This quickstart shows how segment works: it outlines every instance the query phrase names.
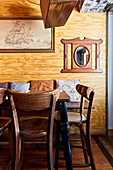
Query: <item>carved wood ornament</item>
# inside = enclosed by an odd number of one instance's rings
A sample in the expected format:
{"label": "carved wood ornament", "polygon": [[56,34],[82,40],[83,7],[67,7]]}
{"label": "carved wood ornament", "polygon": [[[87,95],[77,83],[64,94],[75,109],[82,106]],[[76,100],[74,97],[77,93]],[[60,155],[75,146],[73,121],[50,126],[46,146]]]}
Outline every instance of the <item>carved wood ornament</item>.
{"label": "carved wood ornament", "polygon": [[[64,68],[60,71],[63,73],[78,73],[76,72],[82,73],[86,72],[91,73],[100,73],[103,71],[100,68],[100,44],[103,42],[102,39],[97,40],[86,38],[85,37],[82,41],[78,36],[78,38],[70,39],[62,39],[61,42],[64,46]],[[69,68],[68,59],[68,45],[71,44],[71,68]],[[95,64],[94,62],[92,66],[92,61],[93,48],[94,46]]]}

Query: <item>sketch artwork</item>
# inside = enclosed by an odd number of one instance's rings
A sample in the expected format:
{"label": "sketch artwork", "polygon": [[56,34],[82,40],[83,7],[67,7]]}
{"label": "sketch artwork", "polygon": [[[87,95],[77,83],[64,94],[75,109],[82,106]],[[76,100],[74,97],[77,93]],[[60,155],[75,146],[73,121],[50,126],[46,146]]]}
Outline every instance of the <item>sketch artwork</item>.
{"label": "sketch artwork", "polygon": [[49,29],[45,29],[42,20],[0,20],[0,49],[51,49],[52,43],[52,33],[50,27]]}
{"label": "sketch artwork", "polygon": [[32,35],[31,36],[30,31],[29,29],[27,33],[25,30],[25,28],[24,23],[23,25],[20,21],[16,21],[14,24],[13,28],[11,28],[13,29],[9,31],[6,36],[5,40],[4,44],[5,43],[11,46],[12,45],[16,46],[19,45],[23,45],[21,44],[25,45],[23,44],[27,45],[25,44],[30,44],[30,42],[33,42]]}

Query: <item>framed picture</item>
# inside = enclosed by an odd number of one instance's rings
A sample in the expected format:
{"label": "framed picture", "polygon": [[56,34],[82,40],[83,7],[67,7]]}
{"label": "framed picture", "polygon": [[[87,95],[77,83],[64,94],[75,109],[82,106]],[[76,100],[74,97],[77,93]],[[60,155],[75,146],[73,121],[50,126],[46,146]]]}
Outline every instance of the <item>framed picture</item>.
{"label": "framed picture", "polygon": [[43,20],[40,18],[0,18],[0,52],[19,52],[17,53],[24,52],[54,52],[55,50],[55,32],[54,28],[49,28],[45,29],[44,27]]}

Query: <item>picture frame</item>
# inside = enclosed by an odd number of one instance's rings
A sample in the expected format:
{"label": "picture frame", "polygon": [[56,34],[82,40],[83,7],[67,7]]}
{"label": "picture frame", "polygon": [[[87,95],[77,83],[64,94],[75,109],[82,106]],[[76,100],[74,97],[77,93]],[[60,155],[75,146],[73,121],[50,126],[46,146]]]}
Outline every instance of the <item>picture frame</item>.
{"label": "picture frame", "polygon": [[55,52],[55,28],[49,28],[45,29],[42,18],[34,17],[33,18],[27,17],[19,18],[21,17],[18,17],[14,18],[0,18],[0,52],[9,53],[43,53],[47,52],[47,53],[51,52]]}

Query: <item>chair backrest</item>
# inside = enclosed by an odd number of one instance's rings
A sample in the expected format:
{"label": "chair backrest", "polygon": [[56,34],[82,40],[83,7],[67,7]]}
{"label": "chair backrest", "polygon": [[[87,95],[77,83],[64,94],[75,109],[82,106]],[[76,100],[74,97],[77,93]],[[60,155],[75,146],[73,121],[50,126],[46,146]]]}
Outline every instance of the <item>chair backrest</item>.
{"label": "chair backrest", "polygon": [[80,84],[79,83],[76,87],[77,92],[81,95],[81,102],[80,106],[81,120],[82,118],[82,114],[84,114],[84,99],[87,99],[88,103],[89,103],[87,107],[87,116],[86,114],[88,125],[89,123],[88,127],[90,124],[90,118],[93,105],[94,93],[94,89],[91,88]]}
{"label": "chair backrest", "polygon": [[[19,124],[19,118],[18,111],[19,111],[25,115],[22,111],[28,111],[31,115],[29,116],[34,116],[32,114],[32,111],[36,111],[37,115],[37,117],[34,117],[35,121],[36,120],[38,116],[38,120],[40,119],[40,121],[36,122],[36,124],[32,121],[31,117],[28,118],[30,118],[30,122],[27,123],[27,126],[25,125],[25,128],[29,130],[29,124],[32,128],[31,127],[33,133],[33,130],[35,133],[35,135],[33,134],[33,136],[30,135],[32,137],[36,137],[35,136],[37,133],[38,137],[40,137],[46,135],[47,135],[48,156],[49,158],[47,159],[50,159],[50,155],[53,159],[53,153],[51,148],[53,148],[53,129],[55,110],[56,102],[58,99],[60,94],[60,90],[58,89],[52,91],[43,93],[34,92],[24,93],[16,92],[9,90],[7,92],[10,99],[11,106],[12,110],[13,119],[14,123],[16,140],[16,155],[18,155],[19,149],[20,151],[19,144],[20,140],[18,141],[20,134],[20,127],[22,131],[22,126],[23,125]],[[49,109],[49,113],[48,118],[40,115],[39,111],[43,111],[42,110],[46,112],[47,109]],[[48,167],[51,167],[49,166],[53,167],[53,161],[51,160],[52,161],[48,163]],[[36,132],[35,125],[39,128],[38,132],[36,133]],[[44,124],[42,120],[47,120],[47,123],[44,121]],[[49,154],[49,150],[51,153],[52,154]],[[26,124],[26,123],[24,120],[24,124]],[[17,157],[20,157],[20,153],[19,156]],[[31,126],[32,124],[33,126],[33,127]],[[29,132],[27,134],[29,135]],[[50,146],[50,150],[49,148]],[[47,168],[49,169],[51,168]]]}
{"label": "chair backrest", "polygon": [[[47,123],[49,123],[48,126],[49,128],[53,126],[54,118],[54,114],[55,110],[56,102],[58,99],[60,94],[60,90],[59,89],[55,89],[55,90],[49,92],[41,93],[36,92],[22,93],[9,90],[7,90],[7,93],[10,99],[11,106],[12,110],[13,117],[16,133],[18,133],[19,129],[19,117],[18,110],[24,114],[20,116],[25,116],[25,113],[21,111],[27,111],[32,114],[28,115],[30,116],[33,116],[32,111],[41,111],[47,109],[49,109],[49,114],[46,115],[48,116],[50,121]],[[36,112],[37,116],[44,116],[39,114],[41,113]]]}
{"label": "chair backrest", "polygon": [[77,90],[80,95],[84,97],[90,101],[94,99],[91,98],[94,96],[94,89],[80,84],[79,83],[76,87]]}
{"label": "chair backrest", "polygon": [[24,93],[8,90],[8,92],[7,92],[10,97],[12,94],[14,102],[17,109],[20,109],[26,111],[36,111],[43,110],[51,107],[50,106],[52,96],[56,98],[56,102],[58,100],[59,96],[59,89],[57,89],[52,91],[46,92],[32,92]]}

